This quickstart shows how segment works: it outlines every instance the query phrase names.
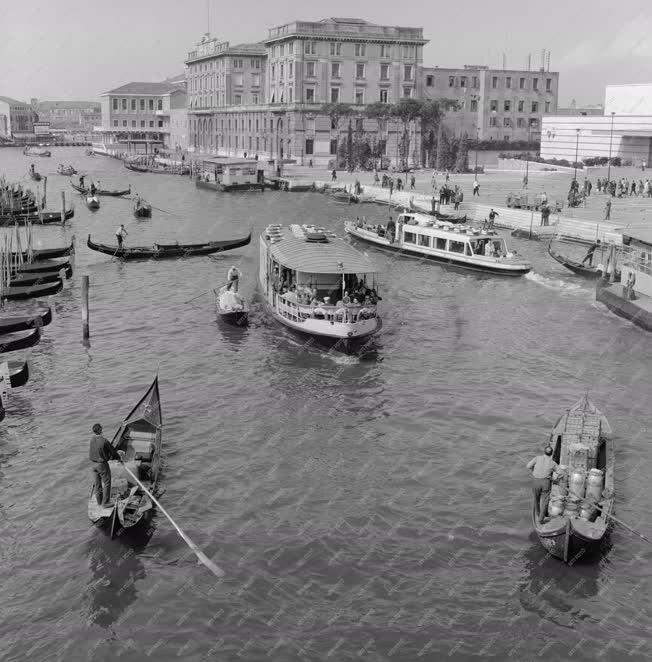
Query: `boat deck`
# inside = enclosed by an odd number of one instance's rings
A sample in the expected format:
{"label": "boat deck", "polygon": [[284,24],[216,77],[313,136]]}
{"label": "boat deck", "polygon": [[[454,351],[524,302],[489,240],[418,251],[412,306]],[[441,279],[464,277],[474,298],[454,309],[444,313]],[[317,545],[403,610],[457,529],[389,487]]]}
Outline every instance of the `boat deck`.
{"label": "boat deck", "polygon": [[632,300],[624,300],[623,293],[624,286],[619,283],[604,284],[604,283],[599,286],[613,295],[623,299],[623,301],[627,301],[637,307],[652,315],[652,297],[646,295],[639,292],[635,292],[636,298]]}

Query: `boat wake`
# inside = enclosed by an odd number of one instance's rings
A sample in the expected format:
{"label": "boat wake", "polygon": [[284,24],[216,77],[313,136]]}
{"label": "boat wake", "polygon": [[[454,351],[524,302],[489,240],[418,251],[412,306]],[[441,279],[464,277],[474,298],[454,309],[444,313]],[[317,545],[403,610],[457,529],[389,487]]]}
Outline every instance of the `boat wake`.
{"label": "boat wake", "polygon": [[525,279],[552,290],[572,293],[581,292],[591,292],[591,290],[582,286],[582,284],[574,282],[569,282],[563,279],[557,278],[549,278],[533,271],[531,271],[525,275]]}

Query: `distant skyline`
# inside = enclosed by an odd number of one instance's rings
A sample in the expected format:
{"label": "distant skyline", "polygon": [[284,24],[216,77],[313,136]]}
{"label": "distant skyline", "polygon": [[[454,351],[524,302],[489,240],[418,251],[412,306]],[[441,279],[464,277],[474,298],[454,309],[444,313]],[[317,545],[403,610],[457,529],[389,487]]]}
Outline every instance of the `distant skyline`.
{"label": "distant skyline", "polygon": [[515,0],[495,0],[491,4],[465,0],[447,5],[418,0],[400,6],[393,2],[332,0],[327,4],[294,0],[236,5],[215,0],[113,0],[109,2],[69,0],[37,1],[22,4],[0,0],[0,23],[3,27],[3,38],[0,42],[0,94],[26,101],[33,97],[43,100],[97,100],[101,93],[131,81],[157,81],[182,72],[186,55],[208,29],[207,10],[209,6],[211,35],[234,44],[264,40],[268,29],[295,20],[318,20],[332,16],[356,17],[380,24],[422,27],[429,42],[424,49],[424,65],[446,67],[480,64],[501,69],[504,52],[507,69],[526,69],[528,54],[532,54],[532,70],[541,67],[541,49],[551,50],[550,70],[560,72],[559,107],[568,107],[574,98],[578,105],[603,103],[605,85],[652,82],[649,59],[652,55],[652,15],[644,0],[630,0],[620,13],[608,0],[594,0],[590,5],[553,0],[532,9]]}

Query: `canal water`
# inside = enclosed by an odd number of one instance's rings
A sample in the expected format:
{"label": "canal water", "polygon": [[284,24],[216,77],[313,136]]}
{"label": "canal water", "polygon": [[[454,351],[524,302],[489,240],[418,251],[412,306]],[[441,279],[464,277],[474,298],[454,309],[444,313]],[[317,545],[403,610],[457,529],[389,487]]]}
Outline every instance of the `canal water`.
{"label": "canal water", "polygon": [[[0,427],[0,652],[1,660],[289,660],[650,659],[650,550],[643,541],[617,527],[602,558],[570,567],[547,557],[531,531],[529,477],[525,464],[539,451],[557,417],[586,392],[606,412],[617,438],[617,516],[650,535],[651,337],[595,304],[593,287],[550,260],[541,244],[512,239],[512,246],[533,261],[534,271],[524,279],[508,280],[453,273],[434,265],[369,251],[380,265],[383,329],[371,353],[362,360],[311,348],[264,317],[255,289],[258,243],[220,256],[175,261],[123,263],[86,249],[86,237],[113,244],[116,226],[126,223],[128,244],[232,238],[270,223],[318,223],[341,232],[347,213],[382,220],[385,211],[377,206],[345,207],[321,195],[272,192],[222,195],[196,190],[186,178],[132,173],[110,158],[85,156],[82,148],[54,148],[52,158],[34,161],[48,179],[48,200],[58,209],[61,189],[76,205],[75,217],[64,227],[36,228],[37,239],[50,246],[77,237],[76,271],[64,292],[51,300],[56,313],[40,344],[31,350],[31,381],[11,395],[8,416]],[[92,424],[99,421],[111,435],[159,370],[164,423],[163,505],[188,534],[226,573],[217,581],[192,554],[160,513],[149,531],[131,541],[110,540],[87,521],[86,508],[90,479],[87,449]],[[156,207],[152,220],[135,220],[127,200],[101,198],[102,209],[92,214],[55,169],[58,163],[71,163],[109,189],[130,184]],[[253,299],[251,327],[244,330],[219,327],[210,295],[187,301],[221,284],[231,264],[244,272],[241,292]],[[31,161],[12,148],[0,150],[0,172],[14,180],[23,178]],[[80,283],[84,273],[91,281],[90,348],[81,343]]]}

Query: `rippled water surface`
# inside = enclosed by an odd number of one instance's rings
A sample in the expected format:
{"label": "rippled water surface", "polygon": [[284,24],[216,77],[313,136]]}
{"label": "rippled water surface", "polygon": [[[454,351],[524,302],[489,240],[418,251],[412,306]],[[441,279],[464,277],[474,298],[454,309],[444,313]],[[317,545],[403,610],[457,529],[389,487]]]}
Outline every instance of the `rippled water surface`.
{"label": "rippled water surface", "polygon": [[[537,452],[557,417],[587,390],[609,418],[617,439],[617,516],[646,533],[652,531],[650,514],[651,336],[596,306],[592,284],[577,278],[547,257],[544,245],[512,239],[514,247],[533,261],[534,273],[513,281],[447,272],[434,265],[369,251],[380,267],[383,331],[365,360],[305,348],[302,341],[264,317],[254,286],[258,242],[219,257],[123,264],[85,248],[86,235],[113,244],[116,225],[125,221],[131,244],[235,237],[271,222],[315,222],[341,231],[346,213],[382,219],[380,206],[344,207],[318,194],[256,193],[221,195],[196,190],[186,178],[135,174],[109,158],[83,156],[84,150],[55,148],[51,159],[36,160],[37,168],[48,175],[48,200],[58,209],[61,189],[77,208],[68,226],[36,229],[44,245],[78,237],[75,276],[54,300],[55,318],[31,353],[31,381],[11,395],[9,414],[0,427],[0,656],[1,660],[284,660],[651,659],[650,551],[643,541],[616,527],[603,558],[571,568],[547,557],[531,531],[529,481],[525,463]],[[109,540],[86,519],[86,503],[90,482],[87,448],[91,425],[99,420],[111,434],[159,369],[164,422],[163,504],[198,545],[227,573],[219,582],[196,559],[160,513],[150,532],[129,540]],[[58,162],[72,163],[111,188],[128,183],[157,207],[151,220],[134,220],[129,201],[102,198],[102,208],[92,215],[56,170]],[[184,302],[220,284],[232,263],[246,274],[240,290],[254,300],[251,326],[244,331],[217,325],[210,295]],[[80,283],[83,273],[91,279],[91,347],[81,343]],[[14,149],[0,150],[0,171],[13,180],[23,177],[31,161]]]}

